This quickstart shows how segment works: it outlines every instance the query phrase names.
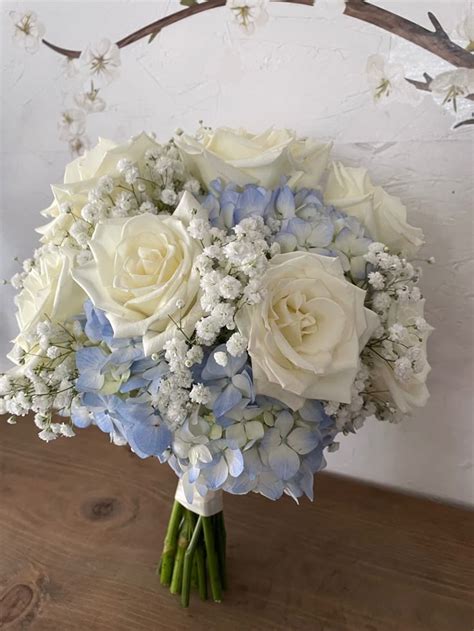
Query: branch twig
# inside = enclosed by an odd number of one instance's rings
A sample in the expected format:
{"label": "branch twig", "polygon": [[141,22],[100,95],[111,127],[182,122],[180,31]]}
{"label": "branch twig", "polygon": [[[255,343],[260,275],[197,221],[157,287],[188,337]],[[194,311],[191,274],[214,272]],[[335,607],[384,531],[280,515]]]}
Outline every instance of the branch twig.
{"label": "branch twig", "polygon": [[364,0],[347,0],[345,14],[376,26],[405,39],[432,53],[457,67],[474,68],[474,56],[462,47],[452,42],[437,19],[431,12],[427,14],[435,29],[431,31],[403,17],[369,3]]}
{"label": "branch twig", "polygon": [[[448,35],[435,15],[429,11],[428,17],[434,28],[433,32],[405,18],[370,3],[365,0],[347,0],[344,14],[374,25],[409,41],[432,53],[457,67],[474,69],[474,55],[451,41]],[[148,36],[151,42],[163,28],[202,12],[225,6],[227,0],[206,0],[164,17],[132,33],[116,42],[118,48],[123,48]],[[79,58],[81,51],[63,48],[43,39],[42,42],[48,47],[58,53],[72,59]],[[429,92],[432,78],[425,73],[425,82],[407,78],[406,80],[418,89]],[[273,0],[290,4],[313,5],[315,0]],[[474,101],[474,94],[464,97]]]}
{"label": "branch twig", "polygon": [[[474,56],[466,50],[452,42],[438,20],[431,12],[427,14],[435,30],[431,31],[401,16],[362,0],[346,0],[345,15],[370,23],[389,32],[399,36],[427,50],[457,67],[474,68]],[[144,38],[155,34],[165,27],[202,12],[225,6],[225,0],[205,0],[205,1],[166,16],[132,33],[116,42],[120,49]],[[56,52],[71,58],[78,58],[82,52],[59,47],[46,40],[42,40],[44,44]],[[279,1],[292,4],[313,5],[314,0],[279,0]]]}
{"label": "branch twig", "polygon": [[458,123],[453,126],[453,129],[457,129],[463,126],[470,125],[474,125],[474,115],[472,118],[468,119],[465,120]]}
{"label": "branch twig", "polygon": [[[429,74],[425,73],[423,74],[425,81],[416,80],[409,78],[405,78],[405,80],[421,91],[431,92],[431,86],[432,78]],[[469,100],[474,101],[474,94],[470,94],[462,97]]]}

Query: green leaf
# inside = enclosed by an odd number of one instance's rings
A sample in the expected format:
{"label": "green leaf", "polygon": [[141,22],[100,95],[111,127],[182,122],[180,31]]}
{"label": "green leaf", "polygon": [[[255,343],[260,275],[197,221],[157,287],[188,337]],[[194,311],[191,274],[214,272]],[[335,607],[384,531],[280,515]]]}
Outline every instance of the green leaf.
{"label": "green leaf", "polygon": [[187,7],[190,7],[195,5],[198,4],[197,0],[180,0],[180,4]]}

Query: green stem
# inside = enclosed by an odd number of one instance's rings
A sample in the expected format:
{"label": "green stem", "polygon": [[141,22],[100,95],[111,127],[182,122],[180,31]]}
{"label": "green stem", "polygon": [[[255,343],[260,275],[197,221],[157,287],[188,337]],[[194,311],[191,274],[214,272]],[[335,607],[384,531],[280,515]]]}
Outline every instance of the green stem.
{"label": "green stem", "polygon": [[183,607],[188,607],[189,605],[192,572],[194,555],[198,545],[202,529],[202,519],[201,515],[195,524],[195,516],[188,510],[189,519],[194,530],[190,542],[185,553],[183,575],[181,595],[181,603]]}
{"label": "green stem", "polygon": [[219,565],[222,587],[225,591],[227,588],[226,555],[226,533],[223,510],[221,512],[215,515],[216,530],[217,536],[217,544]]}
{"label": "green stem", "polygon": [[[179,533],[177,549],[170,588],[170,592],[174,594],[180,594],[182,587],[182,583],[184,563],[185,554],[189,543],[190,534],[189,523],[187,519],[185,518],[181,527],[180,533]],[[185,517],[187,512],[185,509]]]}
{"label": "green stem", "polygon": [[195,563],[197,572],[198,588],[199,596],[201,600],[207,600],[207,578],[204,547],[201,542],[196,550],[195,555]]}
{"label": "green stem", "polygon": [[196,549],[193,560],[191,578],[191,588],[199,589],[198,588],[198,578],[196,560],[196,553],[197,549]]}
{"label": "green stem", "polygon": [[216,550],[212,517],[203,517],[202,520],[204,533],[204,537],[207,556],[209,576],[212,596],[215,602],[222,602],[221,580],[220,582],[218,558]]}
{"label": "green stem", "polygon": [[179,530],[184,509],[180,503],[174,500],[174,502],[164,542],[163,551],[160,564],[160,583],[166,586],[170,585],[172,578],[174,564]]}

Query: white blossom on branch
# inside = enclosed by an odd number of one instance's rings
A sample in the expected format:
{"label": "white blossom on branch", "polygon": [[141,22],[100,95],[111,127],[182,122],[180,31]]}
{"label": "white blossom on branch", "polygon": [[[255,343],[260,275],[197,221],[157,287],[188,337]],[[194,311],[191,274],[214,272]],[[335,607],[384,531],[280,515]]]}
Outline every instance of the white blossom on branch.
{"label": "white blossom on branch", "polygon": [[121,63],[120,56],[120,52],[118,46],[107,39],[103,39],[98,42],[87,47],[81,54],[79,58],[79,63],[82,71],[96,81],[103,83],[109,83],[117,77]]}
{"label": "white blossom on branch", "polygon": [[367,63],[367,78],[375,102],[381,102],[389,100],[397,100],[401,102],[414,103],[418,102],[421,98],[419,91],[405,79],[405,70],[401,64],[386,63],[385,59],[380,54],[374,54],[369,57]]}
{"label": "white blossom on branch", "polygon": [[23,47],[28,53],[35,53],[38,49],[41,38],[45,35],[45,28],[43,24],[38,21],[37,16],[33,11],[19,12],[15,11],[11,11],[9,15],[14,24],[13,40],[17,44]]}

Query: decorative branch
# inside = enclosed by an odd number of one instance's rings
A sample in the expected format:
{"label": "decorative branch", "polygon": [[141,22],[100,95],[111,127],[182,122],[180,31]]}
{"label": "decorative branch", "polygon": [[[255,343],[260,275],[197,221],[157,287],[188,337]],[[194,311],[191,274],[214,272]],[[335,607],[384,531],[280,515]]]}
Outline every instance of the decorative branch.
{"label": "decorative branch", "polygon": [[[426,50],[457,67],[474,69],[474,55],[451,40],[439,21],[433,13],[429,12],[428,17],[434,27],[434,31],[429,30],[403,17],[363,0],[346,0],[345,15],[355,18],[383,29],[404,39]],[[210,10],[225,6],[227,0],[206,0],[202,2],[193,4],[189,7],[164,17],[132,33],[116,42],[117,47],[123,48],[149,36],[150,43],[162,29],[189,17]],[[81,51],[63,48],[43,39],[43,44],[58,53],[72,59],[79,58]],[[407,81],[420,90],[430,92],[430,86],[432,78],[425,74],[425,82],[407,78]],[[272,0],[289,4],[297,4],[310,6],[314,5],[314,0]],[[474,94],[464,97],[474,101]]]}
{"label": "decorative branch", "polygon": [[346,4],[345,15],[367,22],[405,39],[432,53],[457,67],[474,69],[474,56],[462,47],[452,42],[437,19],[431,12],[427,14],[435,29],[431,31],[403,17],[369,3],[364,0],[347,0]]}
{"label": "decorative branch", "polygon": [[[116,42],[117,48],[123,48],[140,40],[149,36],[153,38],[164,28],[199,13],[217,8],[226,6],[226,0],[206,0],[203,2],[194,4],[188,8],[178,11],[156,21],[136,31]],[[73,59],[80,57],[81,51],[67,49],[58,46],[44,39],[41,41],[48,47],[58,53]],[[297,4],[309,6],[314,6],[314,0],[272,0],[275,1],[290,4]]]}
{"label": "decorative branch", "polygon": [[[431,92],[431,86],[432,78],[429,74],[425,73],[423,74],[425,81],[421,81],[408,78],[404,79],[418,89],[424,91]],[[474,94],[470,94],[462,97],[469,100],[474,101]]]}
{"label": "decorative branch", "polygon": [[[206,1],[171,14],[152,23],[136,31],[116,42],[116,44],[119,48],[123,48],[144,38],[150,36],[155,36],[164,28],[201,12],[224,6],[227,0],[206,0]],[[58,53],[72,59],[79,58],[82,51],[68,49],[60,47],[42,38],[43,44]]]}
{"label": "decorative branch", "polygon": [[[374,25],[409,41],[427,50],[457,67],[474,68],[474,56],[468,51],[452,42],[438,20],[431,12],[427,14],[435,30],[431,31],[403,17],[362,0],[347,0],[344,14]],[[207,0],[164,17],[136,31],[116,42],[118,48],[123,48],[144,38],[156,34],[165,27],[202,12],[225,6],[227,0]],[[54,51],[71,58],[79,58],[81,51],[65,49],[55,45],[43,39],[43,43]],[[277,0],[290,4],[313,5],[315,0]]]}

